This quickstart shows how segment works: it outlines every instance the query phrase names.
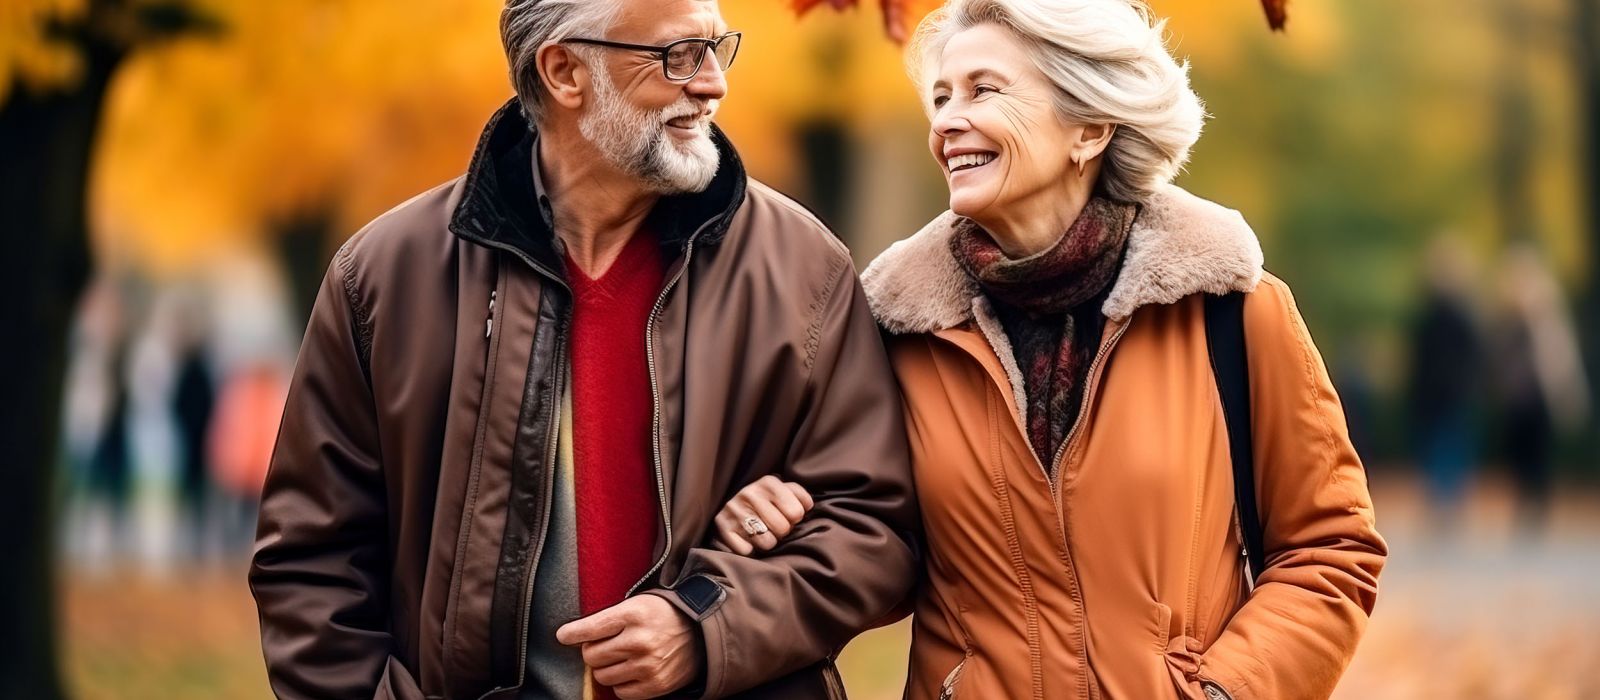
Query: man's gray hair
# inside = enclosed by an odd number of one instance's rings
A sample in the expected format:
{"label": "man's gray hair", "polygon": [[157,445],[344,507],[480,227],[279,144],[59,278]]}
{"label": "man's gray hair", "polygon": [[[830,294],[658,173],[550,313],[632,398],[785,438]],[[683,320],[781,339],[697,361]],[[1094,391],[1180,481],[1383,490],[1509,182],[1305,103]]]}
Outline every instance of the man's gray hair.
{"label": "man's gray hair", "polygon": [[1099,183],[1107,195],[1123,201],[1140,202],[1179,173],[1199,136],[1206,115],[1200,99],[1190,88],[1187,62],[1178,63],[1165,47],[1165,21],[1158,21],[1143,0],[951,0],[919,25],[911,51],[907,53],[908,67],[921,92],[928,88],[923,67],[938,56],[953,35],[980,25],[993,24],[1014,34],[1054,89],[1055,106],[1062,117],[1081,124],[1114,124],[1117,128],[1105,152]]}
{"label": "man's gray hair", "polygon": [[523,111],[530,123],[537,124],[542,116],[542,103],[545,91],[538,74],[536,60],[539,50],[546,45],[577,37],[600,38],[610,27],[621,4],[614,0],[508,0],[502,12],[500,22],[502,42],[507,56],[512,83]]}

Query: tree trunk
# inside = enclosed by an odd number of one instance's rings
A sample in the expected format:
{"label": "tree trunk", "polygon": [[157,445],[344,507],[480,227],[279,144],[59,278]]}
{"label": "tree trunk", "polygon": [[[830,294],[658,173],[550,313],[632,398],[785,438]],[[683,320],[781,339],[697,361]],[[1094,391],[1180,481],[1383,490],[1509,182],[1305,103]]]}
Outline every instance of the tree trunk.
{"label": "tree trunk", "polygon": [[0,443],[5,455],[0,468],[0,532],[7,533],[11,561],[0,581],[0,674],[0,697],[51,700],[66,697],[57,661],[55,561],[59,428],[69,322],[89,269],[86,199],[90,159],[110,78],[123,54],[102,48],[85,50],[85,74],[81,83],[69,91],[35,94],[19,87],[0,111],[0,223],[9,262],[0,273],[0,327],[7,340],[0,344],[0,394],[8,405],[0,424]]}
{"label": "tree trunk", "polygon": [[[1573,41],[1582,142],[1580,169],[1584,199],[1588,203],[1587,270],[1586,292],[1577,305],[1577,320],[1591,392],[1592,425],[1600,426],[1600,32],[1596,29],[1600,20],[1600,0],[1574,0]],[[1591,458],[1600,463],[1600,429],[1585,430],[1591,444],[1585,446]]]}
{"label": "tree trunk", "polygon": [[1528,72],[1526,59],[1529,35],[1529,18],[1516,2],[1504,2],[1501,7],[1500,26],[1505,36],[1505,46],[1496,91],[1497,130],[1493,160],[1494,183],[1493,187],[1501,245],[1516,241],[1538,240],[1538,219],[1530,190],[1532,159],[1536,129],[1527,83]]}

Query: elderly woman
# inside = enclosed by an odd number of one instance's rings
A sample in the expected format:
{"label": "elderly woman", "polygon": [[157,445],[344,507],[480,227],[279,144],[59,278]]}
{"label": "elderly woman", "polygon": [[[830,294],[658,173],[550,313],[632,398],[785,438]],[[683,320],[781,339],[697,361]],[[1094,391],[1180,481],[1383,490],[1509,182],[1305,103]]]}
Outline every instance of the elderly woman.
{"label": "elderly woman", "polygon": [[[1373,607],[1386,547],[1377,532],[1362,466],[1349,441],[1338,398],[1285,283],[1262,272],[1260,247],[1241,215],[1170,185],[1201,131],[1203,108],[1145,5],[1127,0],[954,0],[921,24],[911,58],[930,121],[929,148],[948,181],[950,210],[876,259],[863,278],[901,386],[926,537],[925,584],[916,600],[908,695],[915,698],[1316,698],[1328,696],[1350,660]],[[720,516],[723,545],[740,552],[769,548],[805,513],[804,499],[785,484],[759,481],[738,494]],[[1207,295],[1241,294],[1247,383],[1244,446],[1232,445],[1206,320]],[[1266,565],[1251,576],[1237,512],[1231,456],[1248,453]]]}

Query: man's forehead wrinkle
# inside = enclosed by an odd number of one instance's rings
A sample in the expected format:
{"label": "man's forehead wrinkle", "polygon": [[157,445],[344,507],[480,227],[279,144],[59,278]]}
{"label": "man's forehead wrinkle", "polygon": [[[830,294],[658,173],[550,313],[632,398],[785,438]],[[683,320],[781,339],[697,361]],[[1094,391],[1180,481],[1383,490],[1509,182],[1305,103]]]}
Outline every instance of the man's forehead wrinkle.
{"label": "man's forehead wrinkle", "polygon": [[618,23],[618,28],[643,39],[646,43],[661,44],[684,38],[714,38],[726,32],[727,25],[717,8],[716,0],[688,0],[696,5],[695,11],[665,18],[658,10],[658,3],[646,2],[644,10],[633,13],[624,13],[625,19]]}

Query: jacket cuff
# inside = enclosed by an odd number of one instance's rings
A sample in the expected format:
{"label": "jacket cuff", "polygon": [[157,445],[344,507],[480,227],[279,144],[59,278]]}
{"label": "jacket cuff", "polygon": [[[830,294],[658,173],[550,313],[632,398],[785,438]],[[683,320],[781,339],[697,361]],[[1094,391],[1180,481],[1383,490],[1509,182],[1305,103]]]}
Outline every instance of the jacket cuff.
{"label": "jacket cuff", "polygon": [[663,598],[690,619],[698,623],[703,623],[706,618],[716,611],[727,598],[727,591],[722,585],[704,574],[694,574],[685,578],[670,588],[649,590],[642,592]]}
{"label": "jacket cuff", "polygon": [[1249,671],[1255,669],[1240,669],[1219,664],[1209,658],[1202,658],[1200,671],[1194,677],[1200,684],[1208,700],[1253,700],[1257,696],[1249,690]]}
{"label": "jacket cuff", "polygon": [[683,579],[670,588],[646,590],[641,593],[660,597],[699,626],[703,646],[702,655],[703,663],[696,682],[674,694],[673,697],[711,698],[720,697],[726,680],[726,665],[722,652],[724,641],[724,628],[720,617],[714,617],[726,600],[729,592],[723,585],[703,574],[694,574]]}
{"label": "jacket cuff", "polygon": [[1184,697],[1190,700],[1252,700],[1251,694],[1246,691],[1249,676],[1243,675],[1231,665],[1219,664],[1217,660],[1203,653],[1205,647],[1197,640],[1186,635],[1169,639],[1166,658],[1174,683]]}

